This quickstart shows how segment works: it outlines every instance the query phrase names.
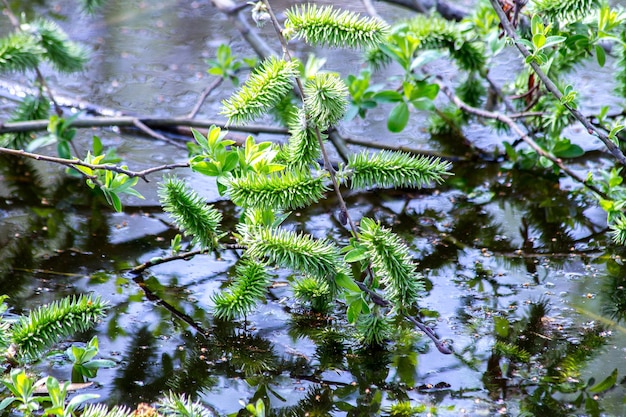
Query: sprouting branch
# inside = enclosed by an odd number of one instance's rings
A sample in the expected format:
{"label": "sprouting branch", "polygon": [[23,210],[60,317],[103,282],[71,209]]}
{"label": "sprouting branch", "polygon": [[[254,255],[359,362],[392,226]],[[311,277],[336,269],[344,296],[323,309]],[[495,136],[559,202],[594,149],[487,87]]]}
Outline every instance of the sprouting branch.
{"label": "sprouting branch", "polygon": [[580,183],[603,198],[608,198],[605,193],[600,190],[588,181],[584,179],[566,166],[561,159],[556,157],[542,148],[525,132],[518,125],[512,118],[504,114],[499,113],[473,107],[464,102],[443,82],[439,76],[436,76],[435,79],[441,90],[449,99],[455,105],[464,112],[480,117],[496,120],[506,124],[526,143],[535,151],[540,155],[545,157],[560,168],[564,172],[577,182]]}
{"label": "sprouting branch", "polygon": [[0,154],[6,154],[24,157],[32,159],[50,162],[66,166],[82,173],[76,166],[80,166],[88,168],[92,170],[105,170],[127,175],[128,177],[133,178],[138,177],[149,183],[147,175],[155,172],[180,168],[186,168],[190,166],[188,162],[182,163],[168,164],[150,168],[140,171],[134,171],[110,164],[94,164],[88,163],[76,158],[72,159],[68,159],[43,155],[34,153],[27,152],[23,150],[17,150],[8,148],[0,147]]}
{"label": "sprouting branch", "polygon": [[[591,123],[587,117],[578,110],[567,103],[562,103],[568,110],[587,130],[589,134],[597,136],[604,144],[610,152],[622,165],[626,165],[626,157],[619,148],[606,134]],[[490,0],[491,5],[496,12],[501,23],[508,37],[512,39],[516,47],[525,58],[531,56],[530,51],[519,40],[519,38],[514,28],[499,4],[498,0]],[[546,75],[537,62],[531,61],[529,65],[541,80],[547,89],[557,100],[562,101],[563,95],[551,79]]]}
{"label": "sprouting branch", "polygon": [[[322,154],[325,167],[329,173],[338,201],[342,215],[347,221],[354,236],[358,236],[356,225],[349,214],[346,204],[341,193],[334,169],[330,161],[329,157],[322,139],[321,133],[318,127],[316,125],[315,131]],[[283,36],[281,27],[270,5],[268,0],[262,0],[266,6],[272,22],[282,47],[283,53],[288,60],[292,60],[285,37]],[[303,102],[305,99],[303,84],[299,77],[296,77],[299,93]]]}

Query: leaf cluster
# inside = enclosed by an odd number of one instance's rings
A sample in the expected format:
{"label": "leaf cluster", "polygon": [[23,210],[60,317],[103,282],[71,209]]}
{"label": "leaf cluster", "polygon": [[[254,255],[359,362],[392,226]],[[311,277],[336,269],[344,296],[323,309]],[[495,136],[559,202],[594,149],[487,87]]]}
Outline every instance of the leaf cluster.
{"label": "leaf cluster", "polygon": [[377,46],[384,38],[388,31],[388,26],[380,20],[372,18],[362,18],[358,14],[337,9],[332,6],[324,6],[320,7],[314,4],[309,4],[294,7],[286,12],[287,19],[285,23],[285,37],[301,38],[311,45],[328,46],[333,47],[368,48]]}
{"label": "leaf cluster", "polygon": [[15,71],[24,72],[35,69],[43,61],[50,63],[57,71],[70,73],[80,71],[84,68],[88,58],[87,50],[77,43],[71,41],[65,32],[54,22],[44,19],[38,19],[31,22],[22,24],[17,32],[4,37],[0,38],[0,71]]}
{"label": "leaf cluster", "polygon": [[530,6],[530,7],[534,13],[544,16],[551,21],[568,21],[577,20],[589,15],[591,11],[601,6],[601,2],[598,0],[532,0]]}
{"label": "leaf cluster", "polygon": [[214,295],[213,300],[215,307],[214,313],[217,318],[228,319],[244,316],[253,310],[257,302],[265,297],[270,280],[265,266],[261,263],[250,260],[242,260],[236,268],[236,275],[234,280],[228,290]]}
{"label": "leaf cluster", "polygon": [[294,78],[297,74],[297,62],[270,57],[261,64],[240,89],[227,100],[223,101],[223,108],[221,113],[228,118],[228,123],[240,124],[248,122],[266,113],[291,91]]}
{"label": "leaf cluster", "polygon": [[351,188],[358,189],[377,187],[385,188],[394,187],[422,187],[431,183],[439,183],[443,181],[444,176],[449,175],[450,163],[439,159],[421,156],[414,156],[406,153],[393,151],[384,151],[374,154],[363,152],[351,155],[346,170],[350,172]]}
{"label": "leaf cluster", "polygon": [[108,304],[97,297],[89,295],[81,295],[77,297],[68,297],[33,310],[29,315],[20,317],[18,321],[10,327],[11,340],[18,348],[19,357],[28,360],[41,356],[42,352],[63,337],[89,329],[103,317]]}
{"label": "leaf cluster", "polygon": [[289,170],[267,176],[261,176],[255,173],[250,173],[242,177],[230,179],[228,183],[228,194],[234,203],[245,208],[251,207],[263,209],[293,210],[311,205],[323,198],[324,194],[328,189],[325,183],[326,175],[314,176],[304,171]]}
{"label": "leaf cluster", "polygon": [[425,291],[422,276],[416,272],[408,247],[400,239],[396,234],[368,218],[362,218],[360,224],[360,241],[355,247],[362,252],[364,259],[369,259],[375,275],[385,287],[385,293],[398,311],[405,311],[410,309]]}
{"label": "leaf cluster", "polygon": [[192,237],[192,244],[197,244],[206,249],[212,249],[216,248],[220,237],[219,228],[222,218],[221,213],[212,206],[208,205],[195,191],[190,188],[181,180],[175,177],[168,177],[161,184],[159,191],[162,206],[165,212],[170,213],[179,229],[187,235]]}
{"label": "leaf cluster", "polygon": [[344,266],[339,249],[332,243],[325,239],[314,239],[310,235],[289,231],[284,229],[259,226],[247,227],[242,225],[239,229],[242,242],[247,245],[246,255],[253,259],[267,259],[270,263],[314,277],[324,280],[333,280],[337,274],[344,272]]}

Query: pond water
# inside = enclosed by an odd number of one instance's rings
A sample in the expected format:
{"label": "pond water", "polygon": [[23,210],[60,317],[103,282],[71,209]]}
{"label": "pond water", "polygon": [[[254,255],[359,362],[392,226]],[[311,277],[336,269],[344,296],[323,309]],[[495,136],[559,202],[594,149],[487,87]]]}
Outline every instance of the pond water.
{"label": "pond water", "polygon": [[[452,340],[455,354],[443,355],[415,329],[399,325],[397,339],[385,350],[361,349],[341,315],[314,317],[294,302],[288,286],[289,275],[277,270],[268,300],[244,321],[226,322],[213,320],[211,296],[226,285],[238,256],[234,251],[158,265],[137,278],[127,270],[152,258],[167,255],[175,231],[157,203],[157,176],[137,187],[146,200],[126,199],[124,213],[115,213],[98,202],[86,187],[55,166],[2,157],[0,163],[0,292],[10,296],[11,313],[17,314],[70,294],[96,293],[111,303],[107,317],[96,329],[67,341],[35,367],[35,371],[68,380],[71,367],[61,352],[71,342],[100,338],[100,357],[116,361],[116,367],[100,370],[88,392],[100,394],[102,402],[136,407],[139,402],[152,402],[170,390],[192,394],[217,415],[236,413],[258,398],[268,399],[273,415],[383,416],[392,404],[402,400],[433,407],[439,415],[584,415],[577,400],[601,407],[606,415],[624,415],[626,331],[619,320],[624,316],[626,276],[622,248],[611,246],[603,213],[581,195],[569,193],[572,183],[527,172],[501,171],[496,163],[454,162],[454,177],[438,188],[415,191],[347,192],[346,199],[353,217],[369,216],[393,228],[411,246],[415,260],[430,285],[421,305],[423,316],[442,338]],[[59,94],[120,111],[159,116],[188,114],[202,89],[211,81],[205,62],[221,43],[229,43],[237,53],[252,54],[227,19],[206,2],[154,1],[111,1],[94,16],[78,14],[72,1],[21,2],[19,7],[53,16],[72,38],[88,45],[94,52],[85,73],[71,76],[50,75],[49,83]],[[88,150],[93,133],[101,137],[105,146],[114,147],[133,171],[186,159],[186,151],[124,130],[79,130],[78,147]],[[461,154],[464,148],[455,138],[432,138],[424,128],[426,116],[415,115],[404,133],[392,136],[385,127],[386,108],[340,127],[346,136]],[[314,235],[345,242],[350,236],[337,219],[335,199],[330,195],[322,204],[291,215],[308,221],[293,225]],[[226,224],[233,224],[238,214],[233,206],[219,198],[213,181],[181,169],[178,174],[223,212]],[[346,74],[360,71],[360,54],[322,50],[330,69]],[[598,396],[592,389],[575,389],[576,381],[602,381],[617,369],[617,387]],[[478,123],[467,128],[467,136],[485,148],[503,140]],[[233,88],[224,83],[213,94],[197,118],[217,118],[219,103]],[[578,73],[581,84],[596,81],[597,68],[581,68]],[[380,3],[381,14],[391,20],[406,12]],[[454,83],[455,71],[443,63],[433,68]],[[0,105],[2,121],[15,103],[6,97]],[[531,353],[525,361],[514,360],[516,348]],[[345,1],[341,5],[362,11],[361,1]],[[514,54],[501,67],[519,64]],[[573,166],[584,175],[592,164]],[[1,20],[0,31],[11,30],[8,20]],[[12,76],[10,82],[26,82],[26,76]],[[276,1],[275,9],[283,10],[288,2]],[[271,28],[265,27],[262,35],[271,40]]]}

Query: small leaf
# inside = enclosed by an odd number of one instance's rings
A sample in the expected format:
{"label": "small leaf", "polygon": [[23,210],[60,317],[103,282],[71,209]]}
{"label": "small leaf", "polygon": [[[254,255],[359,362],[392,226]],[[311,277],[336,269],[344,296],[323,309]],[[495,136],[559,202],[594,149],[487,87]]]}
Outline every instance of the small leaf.
{"label": "small leaf", "polygon": [[111,203],[114,208],[116,211],[117,212],[122,212],[122,206],[121,201],[118,195],[114,192],[110,192]]}
{"label": "small leaf", "polygon": [[223,164],[222,172],[227,172],[231,171],[237,167],[239,160],[238,153],[233,151],[233,152],[228,153]]}
{"label": "small leaf", "polygon": [[103,151],[103,146],[101,141],[99,137],[94,135],[92,139],[93,142],[92,147],[92,148],[94,155],[100,155]]}
{"label": "small leaf", "polygon": [[340,273],[335,276],[335,283],[339,286],[353,292],[359,292],[361,291],[357,284],[351,279],[348,275]]}
{"label": "small leaf", "polygon": [[213,162],[206,161],[202,161],[197,163],[192,164],[191,168],[195,171],[203,174],[209,176],[217,176],[220,174],[220,170],[218,166]]}
{"label": "small leaf", "polygon": [[535,34],[532,39],[532,42],[536,50],[538,50],[542,48],[546,43],[546,39],[545,35],[541,34]]}
{"label": "small leaf", "polygon": [[561,158],[576,158],[581,156],[585,153],[583,149],[579,146],[574,144],[570,144],[570,145],[562,149],[557,149],[553,150],[554,156]]}
{"label": "small leaf", "polygon": [[502,317],[494,317],[494,320],[495,330],[498,336],[505,338],[508,336],[509,332],[509,322],[506,318]]}
{"label": "small leaf", "polygon": [[367,256],[367,248],[364,246],[359,246],[347,252],[344,258],[344,261],[348,263],[352,263],[365,259]]}
{"label": "small leaf", "polygon": [[618,371],[617,367],[609,376],[602,381],[589,388],[589,391],[593,393],[600,393],[605,391],[611,388],[616,384]]}
{"label": "small leaf", "polygon": [[69,142],[65,141],[61,141],[57,143],[57,150],[59,157],[66,159],[71,159],[71,151],[69,146]]}
{"label": "small leaf", "polygon": [[394,133],[398,133],[402,131],[406,126],[408,122],[409,118],[409,108],[405,102],[401,102],[392,109],[389,116],[387,126],[389,131]]}
{"label": "small leaf", "polygon": [[391,90],[384,90],[374,94],[372,98],[377,102],[381,103],[386,102],[399,102],[403,100],[403,95],[398,92]]}
{"label": "small leaf", "polygon": [[599,45],[596,45],[595,48],[597,61],[600,67],[604,67],[606,60],[606,55],[605,51],[603,47]]}

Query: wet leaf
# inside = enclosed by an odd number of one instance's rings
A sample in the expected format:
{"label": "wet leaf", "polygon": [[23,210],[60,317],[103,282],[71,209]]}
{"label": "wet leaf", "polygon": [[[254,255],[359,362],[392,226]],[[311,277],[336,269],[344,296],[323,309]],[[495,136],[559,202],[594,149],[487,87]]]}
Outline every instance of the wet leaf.
{"label": "wet leaf", "polygon": [[402,131],[406,126],[408,122],[409,116],[409,109],[406,103],[402,102],[395,106],[390,113],[387,124],[388,130],[394,133],[398,133]]}
{"label": "wet leaf", "polygon": [[613,387],[616,383],[618,370],[617,371],[617,367],[609,376],[602,381],[589,388],[589,391],[593,393],[600,393],[605,391]]}

